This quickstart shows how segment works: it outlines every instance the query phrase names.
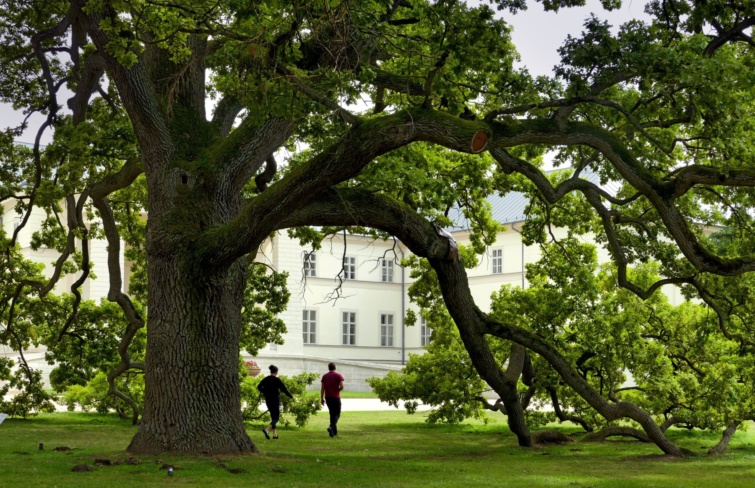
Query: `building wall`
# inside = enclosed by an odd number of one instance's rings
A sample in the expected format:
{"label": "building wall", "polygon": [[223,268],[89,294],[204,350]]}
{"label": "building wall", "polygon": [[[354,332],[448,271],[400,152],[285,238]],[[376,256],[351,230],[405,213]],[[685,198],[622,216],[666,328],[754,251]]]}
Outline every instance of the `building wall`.
{"label": "building wall", "polygon": [[[409,305],[405,292],[410,282],[408,272],[400,266],[400,258],[409,253],[397,243],[360,236],[348,236],[344,246],[344,238],[340,236],[324,242],[321,249],[314,251],[316,276],[305,276],[303,270],[306,251],[285,233],[280,233],[264,245],[257,259],[268,264],[276,270],[289,272],[288,285],[291,296],[288,308],[281,316],[288,328],[284,344],[266,348],[260,353],[271,357],[295,354],[338,359],[399,363],[411,352],[421,352],[419,327],[403,327],[403,318]],[[305,344],[303,338],[303,310],[315,311],[315,342]],[[355,313],[355,344],[344,345],[342,317],[345,312]],[[393,315],[393,344],[388,346],[381,345],[381,314]],[[355,279],[339,279],[344,255],[355,258]],[[383,282],[381,262],[382,258],[393,262],[393,282]]]}
{"label": "building wall", "polygon": [[[366,381],[369,377],[384,377],[389,371],[400,371],[401,365],[378,364],[361,361],[342,360],[336,361],[337,370],[344,378],[344,391],[367,392],[372,391]],[[279,374],[285,376],[293,376],[303,372],[319,374],[319,377],[329,371],[327,365],[334,359],[327,357],[323,357],[279,354],[273,357],[258,358],[258,363],[262,370],[260,374],[269,375],[268,366],[274,363],[279,369]],[[309,387],[310,390],[320,390],[320,385],[320,377]]]}

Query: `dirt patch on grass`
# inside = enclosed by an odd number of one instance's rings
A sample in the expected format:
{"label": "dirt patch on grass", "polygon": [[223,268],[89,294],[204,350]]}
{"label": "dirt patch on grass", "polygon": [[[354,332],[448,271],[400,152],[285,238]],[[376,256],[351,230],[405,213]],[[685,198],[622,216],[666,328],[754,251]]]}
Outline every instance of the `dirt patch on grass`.
{"label": "dirt patch on grass", "polygon": [[661,454],[650,454],[648,455],[636,456],[632,456],[623,458],[624,461],[629,462],[674,462],[683,461],[689,458],[687,458],[676,456],[672,456]]}

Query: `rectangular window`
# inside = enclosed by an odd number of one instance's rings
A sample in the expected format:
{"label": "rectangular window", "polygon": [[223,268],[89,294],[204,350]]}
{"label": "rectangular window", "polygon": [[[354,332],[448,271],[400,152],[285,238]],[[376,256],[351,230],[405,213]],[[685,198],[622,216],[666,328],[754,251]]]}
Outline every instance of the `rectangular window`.
{"label": "rectangular window", "polygon": [[316,277],[316,254],[307,253],[304,258],[303,266],[304,270],[304,276],[309,277]]}
{"label": "rectangular window", "polygon": [[384,259],[382,259],[381,266],[381,278],[383,282],[393,282],[393,261]]}
{"label": "rectangular window", "polygon": [[316,327],[317,318],[315,310],[308,310],[304,309],[302,315],[302,319],[303,341],[304,344],[316,344],[316,333],[317,325]]}
{"label": "rectangular window", "polygon": [[493,249],[492,252],[492,274],[502,274],[503,262],[502,249]]}
{"label": "rectangular window", "polygon": [[381,314],[380,318],[381,328],[381,346],[388,347],[393,347],[394,328],[393,325],[393,314]]}
{"label": "rectangular window", "polygon": [[356,257],[343,257],[343,265],[344,279],[349,280],[354,280],[356,272]]}
{"label": "rectangular window", "polygon": [[426,319],[423,316],[421,319],[421,346],[424,347],[430,344],[431,340],[431,330],[427,323]]}
{"label": "rectangular window", "polygon": [[356,312],[342,312],[342,345],[355,345],[356,319]]}

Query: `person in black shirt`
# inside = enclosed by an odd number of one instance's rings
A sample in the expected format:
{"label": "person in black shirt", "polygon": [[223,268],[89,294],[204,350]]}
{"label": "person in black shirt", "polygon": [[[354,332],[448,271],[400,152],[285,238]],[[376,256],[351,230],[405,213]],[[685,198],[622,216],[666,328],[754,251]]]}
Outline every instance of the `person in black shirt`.
{"label": "person in black shirt", "polygon": [[276,425],[280,416],[280,392],[285,393],[289,398],[293,399],[293,397],[286,387],[284,383],[277,377],[278,369],[275,365],[269,365],[270,374],[266,377],[258,384],[257,388],[265,398],[265,402],[271,417],[271,423],[266,427],[261,430],[267,439],[270,439],[270,431],[272,431],[273,439],[278,439]]}

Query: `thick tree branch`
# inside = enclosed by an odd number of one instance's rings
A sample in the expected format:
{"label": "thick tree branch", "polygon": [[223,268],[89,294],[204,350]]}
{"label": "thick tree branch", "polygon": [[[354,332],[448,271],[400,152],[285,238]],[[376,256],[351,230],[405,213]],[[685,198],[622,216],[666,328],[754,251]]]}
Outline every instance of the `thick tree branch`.
{"label": "thick tree branch", "polygon": [[118,88],[122,102],[132,122],[142,153],[142,158],[146,165],[157,170],[168,164],[175,150],[165,119],[157,101],[153,86],[143,62],[138,62],[129,68],[124,67],[108,50],[110,39],[99,26],[107,20],[113,20],[116,15],[112,10],[108,9],[106,14],[94,13],[88,14],[83,11],[89,0],[70,0],[78,9],[77,13],[99,53],[104,59],[110,76]]}
{"label": "thick tree branch", "polygon": [[[395,235],[417,255],[425,257],[432,256],[440,260],[447,260],[451,256],[459,256],[452,252],[455,245],[452,240],[438,233],[436,227],[407,206],[387,196],[359,190],[344,189],[329,192],[320,196],[308,206],[298,209],[279,222],[278,229],[304,225],[345,225],[366,226],[383,230]],[[517,435],[520,446],[531,446],[532,442],[524,417],[523,409],[516,387],[525,355],[521,353],[521,360],[513,359],[519,364],[510,368],[511,376],[503,372],[479,328],[460,327],[462,339],[479,374],[499,395],[505,406],[509,427]],[[516,378],[512,379],[513,371],[517,371]]]}
{"label": "thick tree branch", "polygon": [[104,74],[106,68],[104,59],[98,53],[94,53],[87,57],[85,62],[81,69],[79,76],[76,92],[73,97],[69,99],[67,103],[68,107],[73,113],[73,121],[74,125],[81,123],[85,120],[90,98],[97,90],[100,80]]}
{"label": "thick tree branch", "polygon": [[212,123],[218,128],[220,135],[224,137],[229,134],[237,117],[244,107],[240,102],[233,97],[226,96],[220,100],[215,108],[213,115]]}
{"label": "thick tree branch", "polygon": [[402,93],[414,96],[421,96],[425,95],[425,90],[422,78],[391,73],[383,70],[378,70],[372,82],[375,86],[390,90],[398,93]]}
{"label": "thick tree branch", "polygon": [[117,303],[122,310],[127,321],[127,327],[119,342],[118,351],[121,361],[108,375],[109,388],[108,393],[119,398],[128,404],[132,410],[132,421],[134,425],[138,422],[139,408],[134,400],[118,390],[115,380],[130,369],[144,369],[144,365],[140,363],[134,363],[128,350],[135,335],[145,324],[129,297],[123,291],[123,282],[120,258],[121,240],[115,223],[115,219],[107,199],[103,196],[92,199],[94,204],[100,214],[108,243],[108,261],[109,283],[108,300]]}
{"label": "thick tree branch", "polygon": [[[377,195],[351,190],[344,190],[319,196],[317,201],[290,214],[288,219],[282,219],[277,229],[298,225],[362,225],[377,228],[395,235],[405,243],[414,254],[428,258],[439,279],[445,302],[459,330],[466,347],[479,373],[501,396],[506,404],[510,383],[496,363],[484,339],[486,333],[517,343],[539,354],[548,361],[566,383],[573,388],[594,408],[608,420],[630,418],[638,422],[658,446],[666,453],[681,456],[687,454],[665,437],[649,414],[630,402],[611,403],[594,390],[564,358],[546,341],[532,333],[519,328],[498,323],[479,310],[473,300],[463,265],[457,260],[448,261],[449,239],[439,235],[431,224],[399,202],[382,195]],[[516,402],[509,403],[513,408],[509,415],[522,408],[517,396]],[[520,438],[520,443],[532,440]]]}
{"label": "thick tree branch", "polygon": [[703,56],[711,56],[720,48],[729,42],[739,40],[744,40],[751,44],[753,43],[750,37],[743,34],[745,30],[755,25],[755,18],[749,17],[728,29],[723,32],[719,30],[719,35],[711,40],[703,52]]}
{"label": "thick tree branch", "polygon": [[228,225],[206,232],[196,244],[200,257],[210,268],[230,263],[244,255],[258,244],[290,214],[296,210],[305,206],[319,195],[341,182],[355,176],[370,162],[380,155],[415,141],[427,141],[466,153],[483,151],[488,138],[489,125],[478,121],[466,121],[445,113],[430,110],[417,109],[368,120],[350,130],[341,140],[289,173],[255,198]]}
{"label": "thick tree branch", "polygon": [[561,408],[556,388],[550,386],[545,387],[551,398],[551,402],[555,413],[560,422],[569,421],[581,426],[586,432],[590,433],[594,431],[593,427],[584,420],[583,418],[576,415],[566,414]]}
{"label": "thick tree branch", "polygon": [[[494,123],[495,130],[491,150],[495,158],[498,153],[494,150],[525,144],[536,144],[586,145],[599,151],[611,163],[627,182],[649,200],[682,253],[696,269],[720,275],[731,276],[755,270],[755,257],[749,256],[731,259],[722,258],[712,253],[702,245],[682,213],[673,202],[689,188],[689,183],[697,184],[698,179],[709,183],[714,177],[711,170],[697,167],[682,173],[681,178],[660,181],[633,156],[620,141],[607,131],[600,128],[579,122],[559,123],[555,121],[519,121],[511,124]],[[733,186],[743,179],[744,173],[735,173],[733,178],[722,171],[719,175],[718,185]]]}
{"label": "thick tree branch", "polygon": [[134,157],[126,160],[124,164],[119,171],[106,176],[98,183],[89,188],[88,192],[92,200],[98,200],[107,196],[116,191],[127,187],[132,184],[135,179],[143,172],[143,168],[139,159]]}
{"label": "thick tree branch", "polygon": [[235,195],[240,193],[242,189],[253,177],[262,165],[288,138],[292,133],[296,124],[294,120],[281,117],[272,117],[268,119],[260,126],[249,117],[222,142],[222,146],[214,158],[214,165],[224,170],[218,172],[216,191],[217,195]]}
{"label": "thick tree branch", "polygon": [[[342,190],[321,195],[307,207],[301,207],[279,222],[277,229],[300,225],[361,225],[381,229],[398,237],[418,256],[427,257],[438,276],[446,305],[455,321],[469,353],[482,377],[501,395],[505,402],[510,384],[490,353],[483,334],[489,334],[515,342],[539,354],[548,361],[566,383],[573,388],[594,408],[609,421],[627,417],[638,422],[653,441],[667,454],[682,456],[688,453],[673,444],[663,433],[649,414],[630,402],[611,403],[594,390],[564,358],[545,340],[523,329],[498,323],[479,310],[473,300],[464,268],[458,260],[448,261],[449,239],[437,234],[434,226],[399,202],[385,196],[350,190]],[[512,403],[514,409],[522,407],[517,398],[516,403]],[[527,433],[527,439],[520,438],[520,442],[531,442]]]}

